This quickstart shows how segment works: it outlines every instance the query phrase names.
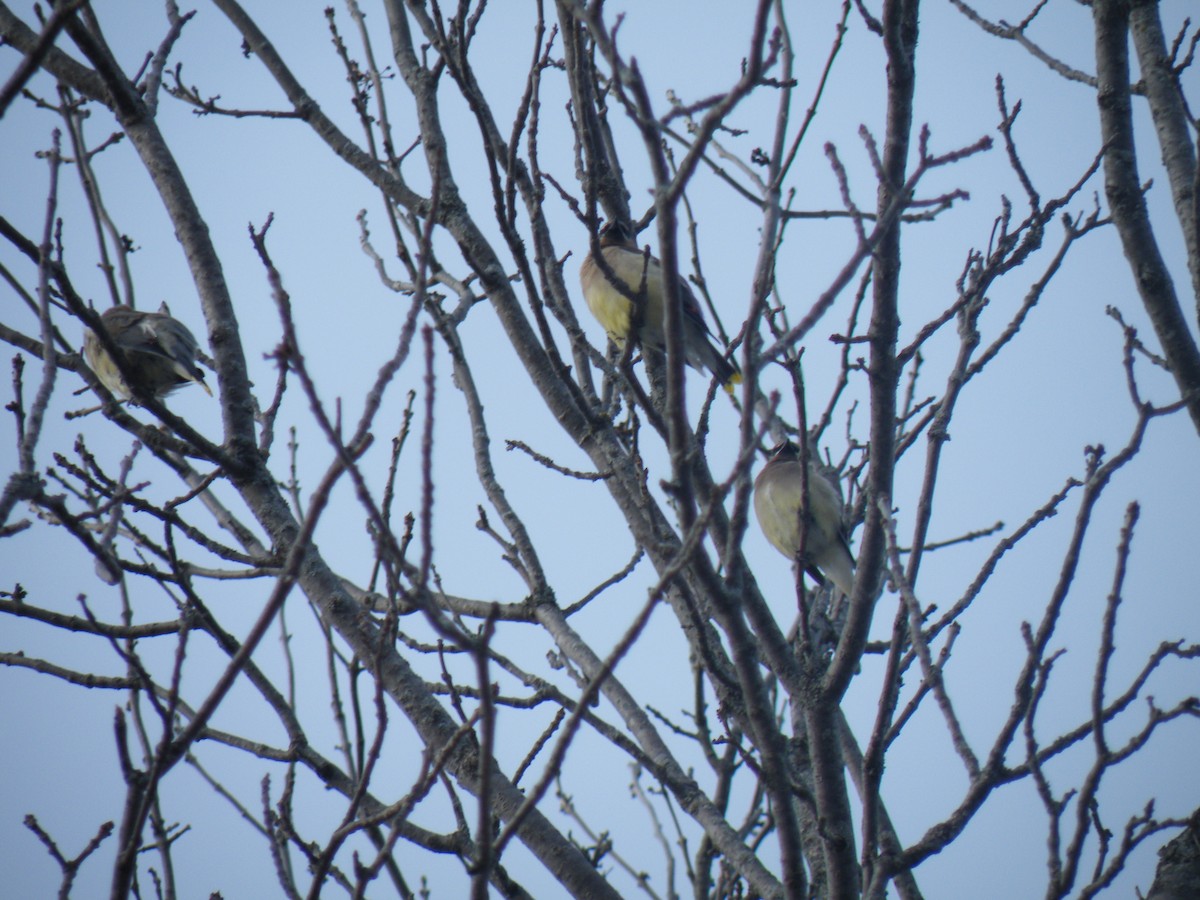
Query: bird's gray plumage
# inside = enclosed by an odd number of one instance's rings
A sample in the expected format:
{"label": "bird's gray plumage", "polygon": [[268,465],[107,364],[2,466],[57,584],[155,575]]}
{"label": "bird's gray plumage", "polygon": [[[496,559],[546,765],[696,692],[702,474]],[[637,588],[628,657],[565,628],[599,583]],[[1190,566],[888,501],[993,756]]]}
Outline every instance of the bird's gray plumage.
{"label": "bird's gray plumage", "polygon": [[[661,266],[657,258],[644,256],[623,223],[613,222],[602,228],[599,238],[600,253],[606,266],[630,294],[644,298],[640,316],[634,317],[634,303],[601,267],[593,254],[589,253],[580,267],[580,279],[585,300],[591,312],[615,342],[621,344],[628,340],[636,317],[638,326],[637,343],[661,350],[664,346],[664,280]],[[717,377],[722,386],[728,387],[740,380],[738,368],[714,345],[712,335],[704,321],[699,304],[687,284],[680,281],[683,316],[683,350],[687,364],[698,370],[707,369]]]}
{"label": "bird's gray plumage", "polygon": [[[123,352],[131,380],[144,391],[160,398],[188,382],[196,382],[211,395],[203,373],[196,364],[197,342],[193,335],[182,323],[170,316],[165,302],[158,312],[144,312],[125,306],[114,306],[101,313],[101,322],[112,340]],[[89,329],[84,336],[84,353],[89,366],[105,386],[115,395],[124,400],[133,398],[133,390],[95,333]]]}
{"label": "bird's gray plumage", "polygon": [[[802,476],[803,469],[798,448],[790,442],[785,442],[776,448],[767,464],[755,479],[754,509],[762,531],[772,545],[790,559],[797,560],[801,547],[801,515],[803,507]],[[820,581],[828,577],[847,597],[851,593],[854,579],[855,563],[847,545],[841,519],[841,501],[837,490],[809,460],[807,481],[808,500],[803,561],[808,572]]]}

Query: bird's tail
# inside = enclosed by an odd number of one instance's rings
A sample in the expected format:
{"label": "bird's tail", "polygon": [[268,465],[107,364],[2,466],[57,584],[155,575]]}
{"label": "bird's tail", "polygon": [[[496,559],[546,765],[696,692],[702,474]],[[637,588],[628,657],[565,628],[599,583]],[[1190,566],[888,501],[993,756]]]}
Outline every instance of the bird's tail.
{"label": "bird's tail", "polygon": [[713,346],[706,342],[706,350],[704,354],[703,364],[718,380],[721,385],[727,392],[732,393],[734,386],[741,383],[742,375],[736,363],[728,359]]}
{"label": "bird's tail", "polygon": [[213,395],[212,389],[208,385],[202,372],[197,369],[195,372],[195,376],[191,380],[200,385],[211,398]]}

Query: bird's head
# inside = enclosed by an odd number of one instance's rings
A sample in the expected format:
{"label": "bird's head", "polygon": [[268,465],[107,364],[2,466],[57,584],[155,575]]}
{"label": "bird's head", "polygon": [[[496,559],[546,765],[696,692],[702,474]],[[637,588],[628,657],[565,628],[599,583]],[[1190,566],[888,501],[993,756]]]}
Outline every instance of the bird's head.
{"label": "bird's head", "polygon": [[622,246],[632,243],[633,237],[629,226],[623,221],[614,219],[606,223],[599,232],[599,240],[602,246]]}
{"label": "bird's head", "polygon": [[774,446],[770,455],[770,461],[782,461],[799,459],[800,453],[798,446],[789,440],[785,440]]}

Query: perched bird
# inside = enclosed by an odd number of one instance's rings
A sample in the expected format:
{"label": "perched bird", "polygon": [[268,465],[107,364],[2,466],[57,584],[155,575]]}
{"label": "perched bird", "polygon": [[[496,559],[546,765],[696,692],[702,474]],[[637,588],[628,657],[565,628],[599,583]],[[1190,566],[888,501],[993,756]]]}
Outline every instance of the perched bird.
{"label": "perched bird", "polygon": [[[644,297],[644,305],[637,319],[639,328],[635,339],[644,346],[661,349],[665,346],[663,273],[659,259],[643,255],[624,223],[615,221],[606,225],[599,233],[600,254],[610,270],[633,297]],[[581,286],[588,307],[616,344],[623,345],[628,338],[634,321],[634,303],[601,268],[590,251],[580,267]],[[680,278],[683,318],[682,329],[684,354],[687,363],[698,370],[708,368],[726,389],[742,380],[737,366],[723,355],[712,342],[712,336],[704,321],[699,304],[687,284]]]}
{"label": "perched bird", "polygon": [[[755,479],[754,498],[755,513],[764,534],[773,546],[794,561],[800,552],[801,516],[803,505],[800,451],[795,444],[786,440],[775,448],[769,461]],[[809,574],[821,584],[827,577],[848,597],[853,587],[855,564],[847,544],[841,520],[841,502],[837,490],[809,460],[807,481],[808,503],[803,561]]]}
{"label": "perched bird", "polygon": [[[101,322],[114,343],[124,352],[127,370],[137,386],[159,399],[188,382],[198,383],[211,397],[212,393],[205,381],[203,372],[196,366],[197,342],[191,332],[180,322],[171,316],[164,302],[157,313],[140,311],[127,306],[113,306],[102,313]],[[89,366],[107,388],[123,400],[133,398],[133,391],[118,367],[94,332],[89,329],[85,332],[83,349]]]}

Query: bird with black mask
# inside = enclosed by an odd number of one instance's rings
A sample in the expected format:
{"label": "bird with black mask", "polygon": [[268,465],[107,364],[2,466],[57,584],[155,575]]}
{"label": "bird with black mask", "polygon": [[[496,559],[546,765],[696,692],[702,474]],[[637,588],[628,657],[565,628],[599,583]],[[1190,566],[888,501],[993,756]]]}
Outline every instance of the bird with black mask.
{"label": "bird with black mask", "polygon": [[[129,377],[143,391],[160,399],[181,386],[191,382],[197,383],[211,396],[212,392],[205,382],[205,376],[196,364],[198,345],[192,333],[180,322],[171,316],[164,302],[157,313],[140,311],[124,305],[111,307],[101,314],[101,323],[114,344],[123,352]],[[135,392],[97,335],[90,329],[85,332],[83,350],[89,366],[105,386],[121,400],[131,400]]]}
{"label": "bird with black mask", "polygon": [[754,480],[754,509],[762,531],[772,545],[789,559],[796,560],[800,553],[802,514],[804,523],[803,561],[809,574],[820,584],[829,579],[847,597],[852,591],[856,564],[850,552],[842,522],[842,504],[837,490],[809,459],[807,467],[807,508],[803,488],[805,469],[801,461],[799,448],[793,442],[785,441],[775,447],[767,464]]}
{"label": "bird with black mask", "polygon": [[[664,278],[660,260],[639,250],[627,226],[617,220],[601,228],[598,242],[603,266],[590,251],[580,267],[581,287],[589,309],[615,343],[622,347],[629,340],[636,320],[638,331],[634,338],[641,346],[661,350],[665,347],[664,322]],[[728,391],[742,379],[738,367],[715,346],[695,295],[683,280],[679,278],[681,297],[683,350],[687,364],[700,371],[709,370]],[[635,309],[635,302],[642,304],[640,309]]]}

